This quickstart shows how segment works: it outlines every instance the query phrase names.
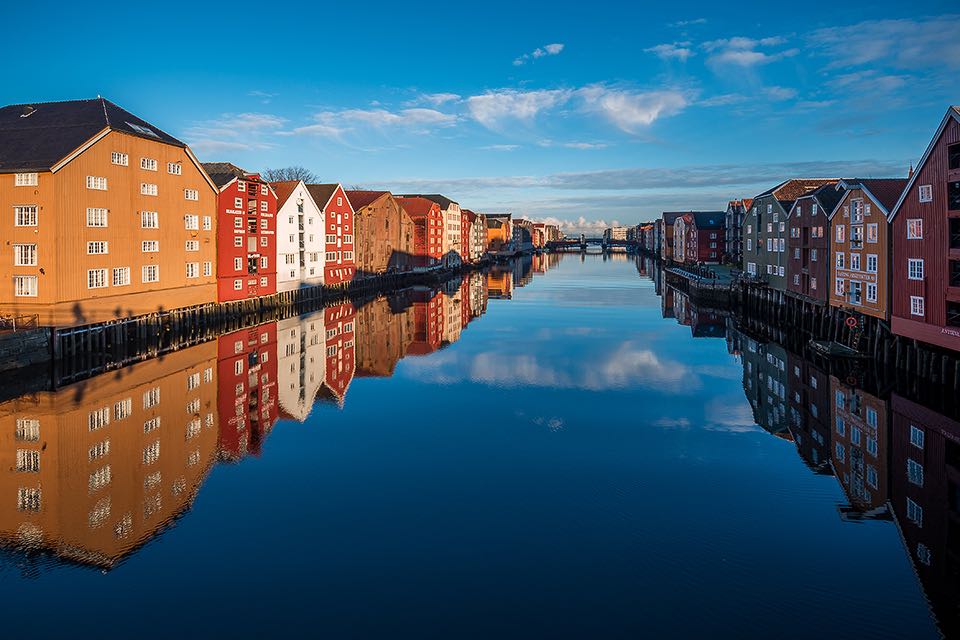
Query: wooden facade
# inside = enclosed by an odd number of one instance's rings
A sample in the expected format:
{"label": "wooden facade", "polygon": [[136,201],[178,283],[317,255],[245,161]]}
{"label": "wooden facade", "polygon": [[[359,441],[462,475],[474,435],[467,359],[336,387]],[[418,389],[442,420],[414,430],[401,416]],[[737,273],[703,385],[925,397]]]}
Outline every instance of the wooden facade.
{"label": "wooden facade", "polygon": [[221,457],[226,460],[237,461],[248,455],[259,455],[264,441],[271,431],[279,416],[278,392],[277,323],[272,322],[222,335],[217,339],[218,403],[220,419],[219,446]]}
{"label": "wooden facade", "polygon": [[307,187],[317,205],[322,208],[324,219],[324,236],[326,250],[324,260],[324,283],[329,286],[349,283],[354,277],[356,272],[354,235],[355,233],[353,215],[354,211],[341,185],[335,182],[334,184],[312,184]]}
{"label": "wooden facade", "polygon": [[324,272],[326,252],[324,214],[322,208],[315,202],[303,181],[296,180],[272,183],[272,187],[277,196],[276,237],[276,247],[277,291],[292,291],[300,288],[324,285]]}
{"label": "wooden facade", "polygon": [[838,480],[858,518],[876,516],[885,511],[889,496],[888,461],[889,451],[888,432],[888,402],[861,389],[849,386],[831,374],[830,378],[831,400],[831,414],[834,422],[832,464]]}
{"label": "wooden facade", "polygon": [[960,109],[952,106],[947,112],[911,179],[889,217],[892,240],[892,286],[891,323],[894,333],[960,352]]}
{"label": "wooden facade", "polygon": [[355,262],[357,270],[362,273],[373,274],[408,271],[415,266],[414,235],[414,222],[390,192],[382,191],[358,191],[350,190],[345,192],[354,210],[356,246]]}
{"label": "wooden facade", "polygon": [[443,227],[445,220],[442,211],[437,203],[422,197],[402,197],[397,199],[399,205],[412,221],[414,227],[413,238],[413,253],[415,257],[414,267],[425,268],[435,266],[440,263],[444,256],[443,251]]}
{"label": "wooden facade", "polygon": [[793,295],[823,305],[828,304],[830,285],[830,257],[829,218],[842,194],[834,185],[826,185],[796,200],[788,213],[787,228],[787,291]]}

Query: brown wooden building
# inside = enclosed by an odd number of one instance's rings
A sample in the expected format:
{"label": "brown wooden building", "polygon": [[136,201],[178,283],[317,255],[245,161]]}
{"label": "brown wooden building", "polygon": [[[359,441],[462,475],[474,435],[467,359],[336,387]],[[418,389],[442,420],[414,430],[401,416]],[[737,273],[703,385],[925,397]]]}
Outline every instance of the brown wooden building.
{"label": "brown wooden building", "polygon": [[960,352],[960,107],[949,108],[904,191],[888,217],[891,224],[893,261],[891,285],[892,289],[891,324],[894,333]]}
{"label": "brown wooden building", "polygon": [[841,182],[846,191],[841,201],[830,215],[829,239],[830,245],[830,272],[829,297],[830,305],[885,320],[889,320],[890,290],[890,237],[887,217],[906,185],[907,179],[892,178],[888,179],[848,179]]}
{"label": "brown wooden building", "polygon": [[0,210],[10,213],[0,216],[0,314],[38,314],[45,325],[84,324],[212,302],[216,299],[216,188],[187,146],[182,142],[105,99],[84,100],[0,107]]}
{"label": "brown wooden building", "polygon": [[790,294],[825,306],[829,299],[830,256],[829,217],[843,195],[843,190],[832,184],[826,184],[796,199],[787,215],[788,236],[787,241],[787,290]]}
{"label": "brown wooden building", "polygon": [[886,401],[858,388],[849,386],[831,374],[830,383],[832,401],[830,405],[834,424],[832,465],[836,476],[850,502],[852,509],[846,516],[855,519],[881,517],[885,514],[889,491],[888,405]]}
{"label": "brown wooden building", "polygon": [[357,268],[361,273],[374,274],[411,270],[414,265],[414,222],[390,192],[349,190],[345,193],[354,210],[355,238],[355,259]]}

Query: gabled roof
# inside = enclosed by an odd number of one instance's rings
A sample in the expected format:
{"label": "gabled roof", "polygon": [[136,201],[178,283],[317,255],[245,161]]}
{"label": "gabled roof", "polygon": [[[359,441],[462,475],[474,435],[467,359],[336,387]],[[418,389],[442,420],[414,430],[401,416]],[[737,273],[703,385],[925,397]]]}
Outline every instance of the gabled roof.
{"label": "gabled roof", "polygon": [[462,214],[466,216],[469,222],[473,222],[477,219],[477,215],[472,211],[468,209],[461,209]]}
{"label": "gabled roof", "polygon": [[449,209],[451,204],[455,204],[460,205],[457,202],[440,194],[404,194],[400,197],[408,198],[421,197],[432,201],[440,205],[441,209],[445,210]]}
{"label": "gabled roof", "polygon": [[325,209],[336,191],[340,186],[338,182],[331,184],[312,184],[306,185],[309,192],[320,209]]}
{"label": "gabled roof", "polygon": [[719,229],[724,227],[725,221],[725,212],[717,211],[697,211],[691,213],[693,219],[695,224],[698,229]]}
{"label": "gabled roof", "polygon": [[0,108],[0,172],[49,170],[101,132],[107,129],[184,148],[184,143],[109,101],[99,97],[95,99],[12,105]]}
{"label": "gabled roof", "polygon": [[252,174],[233,164],[228,162],[209,162],[201,164],[216,186],[221,188],[235,179],[241,180],[245,179]]}
{"label": "gabled roof", "polygon": [[434,206],[439,210],[440,208],[439,204],[426,198],[417,196],[407,197],[402,196],[397,198],[401,206],[411,218],[421,218],[429,215]]}
{"label": "gabled roof", "polygon": [[842,181],[838,184],[847,190],[862,189],[882,210],[884,216],[888,216],[903,192],[908,182],[908,178],[875,178],[861,179],[849,178]]}
{"label": "gabled roof", "polygon": [[802,178],[800,179],[789,179],[762,193],[755,196],[754,200],[773,195],[779,202],[785,211],[789,211],[792,207],[795,200],[800,197],[819,187],[824,185],[838,182],[838,179],[832,178]]}
{"label": "gabled roof", "polygon": [[355,211],[362,209],[368,206],[385,195],[390,195],[389,191],[354,190],[353,190],[345,191],[347,197]]}
{"label": "gabled roof", "polygon": [[687,213],[691,213],[688,211],[674,211],[672,212],[663,212],[661,218],[666,225],[673,225],[677,218]]}
{"label": "gabled roof", "polygon": [[830,219],[846,193],[846,189],[842,186],[842,181],[837,183],[831,183],[823,185],[799,197],[793,201],[790,208],[787,212],[787,217],[792,217],[794,209],[799,205],[801,200],[815,201],[818,205],[823,213]]}
{"label": "gabled roof", "polygon": [[278,208],[283,206],[296,189],[301,184],[301,180],[290,180],[286,181],[274,182],[271,185],[277,195],[278,203]]}
{"label": "gabled roof", "polygon": [[947,110],[936,132],[918,164],[915,170],[893,208],[888,216],[888,220],[891,222],[896,215],[909,192],[912,188],[919,175],[921,170],[925,165],[930,155],[940,139],[945,129],[951,118],[955,121],[960,122],[960,106],[950,106]]}

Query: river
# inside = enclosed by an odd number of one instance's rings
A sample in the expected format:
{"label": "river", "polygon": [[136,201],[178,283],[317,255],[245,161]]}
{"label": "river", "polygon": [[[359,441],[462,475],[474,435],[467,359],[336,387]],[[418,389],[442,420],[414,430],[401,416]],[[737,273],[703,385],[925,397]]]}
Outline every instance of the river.
{"label": "river", "polygon": [[626,256],[568,255],[529,258],[499,272],[466,275],[437,291],[416,289],[363,304],[345,303],[302,317],[248,329],[52,391],[43,389],[0,405],[0,594],[9,613],[6,636],[267,637],[288,633],[334,637],[549,637],[924,638],[956,630],[959,448],[950,437],[957,416],[869,384],[870,371],[839,375],[770,340],[740,331],[731,316],[693,308],[682,295],[662,288],[653,262]]}

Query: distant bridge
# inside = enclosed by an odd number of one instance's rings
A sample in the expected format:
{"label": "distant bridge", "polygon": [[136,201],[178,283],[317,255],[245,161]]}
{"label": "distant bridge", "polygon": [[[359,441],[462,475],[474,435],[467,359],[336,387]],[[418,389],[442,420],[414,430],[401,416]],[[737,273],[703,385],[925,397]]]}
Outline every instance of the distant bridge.
{"label": "distant bridge", "polygon": [[638,248],[639,243],[635,241],[621,240],[606,240],[602,237],[589,237],[581,236],[579,239],[575,238],[564,238],[560,240],[552,241],[546,243],[547,249],[577,249],[585,251],[588,245],[599,245],[604,250],[613,247]]}

